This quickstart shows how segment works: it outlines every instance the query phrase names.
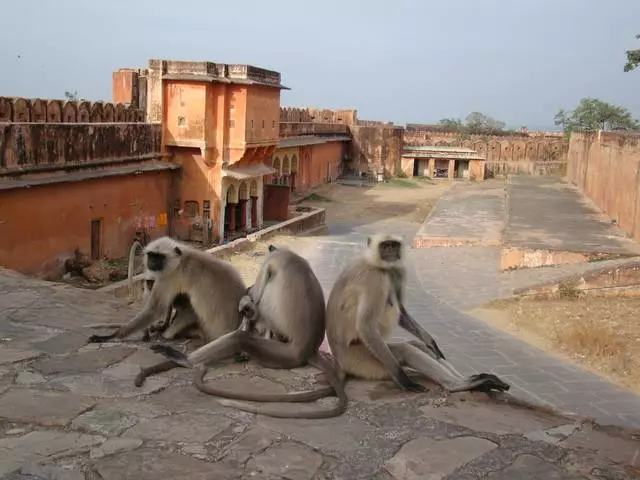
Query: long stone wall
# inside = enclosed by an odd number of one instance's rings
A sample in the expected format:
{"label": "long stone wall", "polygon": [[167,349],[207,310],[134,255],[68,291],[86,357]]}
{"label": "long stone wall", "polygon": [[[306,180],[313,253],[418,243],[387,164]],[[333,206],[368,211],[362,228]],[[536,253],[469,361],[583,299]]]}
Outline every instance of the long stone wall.
{"label": "long stone wall", "polygon": [[636,240],[640,240],[640,134],[635,133],[603,132],[578,132],[571,135],[568,154],[567,177],[574,184],[604,213],[614,220],[630,235]]}
{"label": "long stone wall", "polygon": [[161,132],[160,125],[141,123],[94,123],[75,124],[55,123],[0,123],[0,176],[25,174],[63,169],[70,169],[93,165],[107,161],[115,163],[119,161],[132,160],[150,155],[159,156]]}
{"label": "long stone wall", "polygon": [[562,133],[551,133],[544,135],[538,133],[531,135],[525,133],[509,136],[494,135],[490,136],[478,135],[468,135],[440,130],[423,130],[413,127],[404,130],[404,141],[405,145],[420,146],[434,145],[439,146],[453,146],[471,148],[486,158],[486,176],[490,177],[511,174],[551,175],[564,175],[566,170],[567,146],[566,140]]}
{"label": "long stone wall", "polygon": [[140,109],[120,103],[34,99],[18,97],[0,97],[0,176],[20,176],[31,173],[38,173],[97,166],[97,164],[114,163],[160,155],[161,126],[144,123],[145,113]]}
{"label": "long stone wall", "polygon": [[145,121],[145,112],[137,107],[120,103],[48,99],[33,99],[18,97],[0,97],[0,123],[5,122],[28,123],[34,122],[39,123],[101,123],[122,122],[133,123]]}

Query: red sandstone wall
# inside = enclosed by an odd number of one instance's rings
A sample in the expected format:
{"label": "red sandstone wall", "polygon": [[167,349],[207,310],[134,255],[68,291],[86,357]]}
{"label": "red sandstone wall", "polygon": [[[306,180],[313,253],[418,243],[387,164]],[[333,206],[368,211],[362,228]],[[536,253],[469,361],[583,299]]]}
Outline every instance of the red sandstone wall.
{"label": "red sandstone wall", "polygon": [[359,170],[363,172],[384,170],[386,176],[394,176],[401,170],[401,157],[403,145],[403,127],[379,125],[359,126],[350,126],[352,137],[350,169]]}
{"label": "red sandstone wall", "polygon": [[463,135],[453,132],[434,130],[422,130],[415,128],[407,128],[404,133],[404,142],[408,145],[460,146],[473,149],[486,158],[486,173],[488,177],[510,174],[555,175],[563,175],[566,170],[567,143],[563,135],[554,133],[543,136],[538,133],[532,135],[522,134],[511,136],[503,136]]}
{"label": "red sandstone wall", "polygon": [[335,181],[342,171],[342,160],[348,147],[348,142],[328,142],[328,143],[312,145],[300,148],[300,152],[299,169],[296,178],[296,190],[303,192],[325,183]]}
{"label": "red sandstone wall", "polygon": [[609,132],[578,132],[571,135],[568,155],[567,176],[571,182],[578,186],[581,191],[595,203],[600,210],[614,220],[636,240],[640,240],[640,134]]}
{"label": "red sandstone wall", "polygon": [[0,178],[4,175],[21,175],[32,172],[46,172],[54,170],[67,170],[109,163],[113,165],[150,156],[159,156],[160,148],[160,129],[158,125],[142,123],[23,123],[0,123]]}
{"label": "red sandstone wall", "polygon": [[59,184],[0,191],[0,265],[11,269],[30,274],[54,268],[61,261],[73,254],[75,248],[79,248],[83,253],[89,254],[91,243],[91,220],[102,219],[101,253],[104,257],[117,258],[127,255],[138,224],[147,224],[150,228],[149,233],[154,237],[168,233],[160,215],[168,213],[172,173],[167,171],[161,171],[132,176],[124,176],[90,180],[83,182]]}
{"label": "red sandstone wall", "polygon": [[0,97],[0,122],[20,122],[77,123],[124,122],[145,122],[145,111],[136,107],[119,103],[59,100],[43,99],[31,99],[19,97]]}

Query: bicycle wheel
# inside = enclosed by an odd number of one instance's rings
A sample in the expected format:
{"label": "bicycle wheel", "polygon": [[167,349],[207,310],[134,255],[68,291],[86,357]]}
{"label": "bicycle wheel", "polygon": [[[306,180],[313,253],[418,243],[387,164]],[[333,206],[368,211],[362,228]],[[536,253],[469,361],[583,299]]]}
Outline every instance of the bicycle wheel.
{"label": "bicycle wheel", "polygon": [[135,240],[132,245],[130,249],[129,255],[128,274],[128,279],[129,295],[132,296],[133,294],[133,277],[143,272],[144,268],[143,260],[144,262],[143,245],[137,240]]}

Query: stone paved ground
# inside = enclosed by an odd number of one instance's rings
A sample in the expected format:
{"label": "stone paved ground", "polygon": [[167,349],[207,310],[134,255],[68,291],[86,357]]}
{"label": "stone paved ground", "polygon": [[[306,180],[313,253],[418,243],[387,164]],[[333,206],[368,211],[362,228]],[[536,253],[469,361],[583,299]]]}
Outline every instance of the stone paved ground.
{"label": "stone paved ground", "polygon": [[[158,359],[144,345],[134,341],[115,344],[85,345],[89,332],[82,323],[125,320],[134,309],[106,295],[33,280],[0,272],[0,339],[0,478],[4,480],[47,480],[316,479],[475,479],[547,478],[551,479],[640,478],[639,440],[633,433],[489,399],[483,394],[457,394],[446,396],[433,384],[425,395],[402,394],[390,382],[348,382],[349,409],[342,417],[324,420],[283,420],[251,415],[230,408],[194,390],[187,371],[180,369],[151,378],[140,390],[131,385],[140,365],[148,365]],[[264,369],[252,364],[226,364],[208,375],[213,378],[229,387],[273,391],[307,388],[314,382],[310,368],[281,371]],[[315,250],[322,252],[323,265],[343,263],[336,246],[348,251],[342,244],[300,240],[291,247],[313,259]],[[448,341],[442,344],[453,358],[460,354]],[[412,298],[419,291],[413,283]],[[418,308],[414,297],[410,308]],[[446,311],[437,310],[439,320]]]}
{"label": "stone paved ground", "polygon": [[[640,478],[640,434],[490,400],[483,394],[459,394],[444,396],[434,385],[426,395],[404,394],[388,382],[348,382],[349,409],[341,418],[322,420],[280,420],[242,413],[198,392],[190,383],[190,374],[181,368],[150,379],[140,390],[131,385],[139,367],[158,361],[145,345],[134,341],[101,345],[85,345],[89,332],[82,324],[126,320],[134,308],[103,294],[28,279],[0,270],[0,478],[4,480],[83,479],[383,479]],[[410,272],[407,307],[433,333],[452,362],[465,371],[495,371],[512,383],[515,396],[545,399],[560,407],[595,415],[601,421],[638,425],[638,398],[547,355],[462,313],[461,309],[499,294],[503,278],[491,272],[492,251],[486,247],[409,250]],[[289,245],[310,260],[327,293],[337,272],[362,246],[367,234],[379,231],[400,231],[409,241],[420,225],[395,215],[385,219],[351,224],[344,219],[330,226],[328,237],[298,239]],[[283,371],[264,369],[252,364],[226,364],[208,375],[232,388],[274,391],[307,388],[314,383],[312,368]],[[481,291],[469,300],[456,303],[456,298],[469,298],[468,290]],[[468,268],[470,258],[478,259],[479,266]]]}

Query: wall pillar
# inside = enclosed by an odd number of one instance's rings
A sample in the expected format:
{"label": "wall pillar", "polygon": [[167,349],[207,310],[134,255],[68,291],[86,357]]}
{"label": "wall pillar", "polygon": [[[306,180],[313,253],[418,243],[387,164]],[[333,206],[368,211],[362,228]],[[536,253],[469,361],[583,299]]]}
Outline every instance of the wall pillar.
{"label": "wall pillar", "polygon": [[241,223],[242,224],[238,225],[238,230],[246,233],[247,227],[246,223],[247,215],[247,200],[245,199],[240,199],[239,204]]}
{"label": "wall pillar", "polygon": [[229,212],[229,219],[228,224],[229,232],[234,232],[236,229],[236,212],[237,204],[235,203],[230,203],[228,204]]}
{"label": "wall pillar", "polygon": [[296,173],[294,172],[292,172],[289,177],[290,179],[290,184],[292,192],[296,190],[295,182],[296,180]]}
{"label": "wall pillar", "polygon": [[259,228],[258,209],[258,198],[257,196],[253,196],[249,198],[251,202],[250,208],[251,222],[252,228]]}
{"label": "wall pillar", "polygon": [[449,162],[448,173],[448,177],[449,179],[453,179],[455,174],[455,161],[454,159],[450,159]]}
{"label": "wall pillar", "polygon": [[435,171],[435,160],[434,158],[430,158],[428,161],[428,175],[426,175],[430,178],[432,178],[436,175],[434,173]]}

